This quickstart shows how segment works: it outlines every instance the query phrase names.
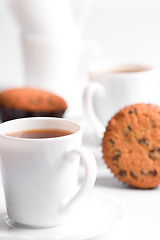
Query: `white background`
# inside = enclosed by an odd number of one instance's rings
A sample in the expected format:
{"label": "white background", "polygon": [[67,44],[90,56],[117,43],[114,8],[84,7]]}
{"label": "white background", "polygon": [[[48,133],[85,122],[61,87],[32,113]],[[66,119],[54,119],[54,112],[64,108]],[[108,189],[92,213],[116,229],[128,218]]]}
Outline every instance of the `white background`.
{"label": "white background", "polygon": [[[141,62],[143,61],[152,62],[159,64],[160,60],[160,2],[157,0],[93,0],[94,5],[91,12],[90,16],[86,25],[85,34],[84,39],[93,39],[99,43],[103,50],[104,56],[108,61],[121,61],[125,62],[128,61],[132,62],[136,61]],[[15,82],[19,84],[23,81],[24,77],[23,57],[21,51],[20,33],[16,22],[4,4],[5,0],[1,0],[0,5],[0,82],[2,86],[6,81],[12,84]],[[72,0],[74,12],[77,17],[82,8],[82,4],[84,0]]]}

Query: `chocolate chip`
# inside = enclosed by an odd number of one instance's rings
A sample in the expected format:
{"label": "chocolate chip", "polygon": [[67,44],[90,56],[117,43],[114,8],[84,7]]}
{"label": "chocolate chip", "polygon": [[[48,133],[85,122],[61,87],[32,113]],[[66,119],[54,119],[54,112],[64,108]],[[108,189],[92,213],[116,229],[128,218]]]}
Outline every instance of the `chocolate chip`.
{"label": "chocolate chip", "polygon": [[125,170],[121,170],[117,173],[122,177],[125,177],[127,173]]}
{"label": "chocolate chip", "polygon": [[117,160],[119,159],[120,155],[116,155],[112,157],[112,161]]}
{"label": "chocolate chip", "polygon": [[117,149],[113,151],[113,154],[112,161],[117,160],[120,158],[121,154],[120,150]]}
{"label": "chocolate chip", "polygon": [[160,152],[160,147],[155,147],[154,149],[155,151]]}
{"label": "chocolate chip", "polygon": [[156,176],[157,175],[157,171],[155,170],[151,170],[147,173],[152,176]]}
{"label": "chocolate chip", "polygon": [[149,157],[155,160],[158,156],[157,153],[160,153],[160,147],[155,147],[155,148],[149,151]]}
{"label": "chocolate chip", "polygon": [[109,139],[109,141],[112,147],[116,146],[115,145],[115,142],[111,139]]}
{"label": "chocolate chip", "polygon": [[137,177],[133,171],[130,171],[130,176],[135,179],[137,179]]}
{"label": "chocolate chip", "polygon": [[136,114],[137,113],[137,109],[136,108],[132,108],[127,112],[130,114]]}
{"label": "chocolate chip", "polygon": [[145,138],[140,138],[142,139],[138,139],[138,143],[143,146],[148,146],[148,140]]}
{"label": "chocolate chip", "polygon": [[129,134],[132,130],[131,126],[128,125],[128,127],[127,125],[123,132],[124,136],[128,136]]}
{"label": "chocolate chip", "polygon": [[152,176],[156,176],[157,175],[157,171],[155,170],[150,170],[146,172],[147,171],[141,170],[140,173],[145,176],[151,175]]}
{"label": "chocolate chip", "polygon": [[154,150],[150,150],[149,153],[149,157],[153,159],[153,160],[157,159],[157,152],[153,149]]}
{"label": "chocolate chip", "polygon": [[132,131],[131,130],[133,129],[129,126],[128,125],[128,130]]}
{"label": "chocolate chip", "polygon": [[150,123],[153,129],[154,127],[155,129],[155,120],[151,119],[150,118]]}

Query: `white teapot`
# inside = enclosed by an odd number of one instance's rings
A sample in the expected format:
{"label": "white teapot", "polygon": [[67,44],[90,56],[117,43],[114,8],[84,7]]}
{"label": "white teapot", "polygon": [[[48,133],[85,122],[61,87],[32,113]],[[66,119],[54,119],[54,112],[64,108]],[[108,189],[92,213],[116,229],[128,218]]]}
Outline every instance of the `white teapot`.
{"label": "white teapot", "polygon": [[70,0],[10,0],[8,3],[9,7],[17,19],[22,31],[22,44],[24,55],[24,61],[26,72],[26,85],[45,88],[58,94],[65,98],[70,108],[73,108],[73,111],[77,111],[77,103],[76,99],[80,99],[80,95],[83,90],[78,80],[77,72],[80,55],[86,50],[86,45],[93,49],[96,60],[101,54],[100,49],[96,44],[85,43],[83,40],[83,31],[92,6],[93,0],[84,0],[85,5],[81,15],[77,24],[74,18]]}
{"label": "white teapot", "polygon": [[[69,37],[76,34],[79,27],[81,32],[83,31],[85,24],[93,5],[93,0],[85,0],[84,3],[85,4],[77,24],[76,23],[72,9],[71,2],[70,0],[9,0],[7,2],[9,7],[18,21],[20,25],[23,32],[31,34],[55,34],[55,38],[60,41],[64,37]],[[78,27],[77,29],[77,25],[78,23]]]}

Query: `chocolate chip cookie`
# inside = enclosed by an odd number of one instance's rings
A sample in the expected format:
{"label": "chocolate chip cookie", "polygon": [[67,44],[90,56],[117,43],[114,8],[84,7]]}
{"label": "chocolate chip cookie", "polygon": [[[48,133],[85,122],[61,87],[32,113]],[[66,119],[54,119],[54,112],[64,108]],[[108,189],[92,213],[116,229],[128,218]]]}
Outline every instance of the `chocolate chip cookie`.
{"label": "chocolate chip cookie", "polygon": [[118,112],[111,120],[106,128],[102,142],[102,148],[104,161],[118,179],[127,184],[134,187],[138,188],[147,189],[157,187],[160,183],[160,107],[155,105],[147,104],[137,104],[128,106]]}

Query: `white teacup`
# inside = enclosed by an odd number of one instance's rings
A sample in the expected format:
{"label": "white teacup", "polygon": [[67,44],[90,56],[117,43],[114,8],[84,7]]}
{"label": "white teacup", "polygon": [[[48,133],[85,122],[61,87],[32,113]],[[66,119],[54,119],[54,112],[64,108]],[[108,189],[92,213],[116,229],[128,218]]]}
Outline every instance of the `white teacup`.
{"label": "white teacup", "polygon": [[109,65],[106,63],[93,64],[95,65],[90,66],[88,71],[90,84],[86,88],[84,94],[84,107],[85,113],[91,123],[94,127],[96,135],[101,138],[104,131],[107,123],[114,114],[122,108],[128,105],[138,103],[150,103],[155,104],[158,100],[159,69],[155,66],[144,64],[121,64]]}
{"label": "white teacup", "polygon": [[[74,122],[65,119],[36,117],[34,118],[24,118],[10,121],[0,124],[0,148],[2,175],[3,184],[5,196],[7,212],[9,218],[9,222],[16,226],[23,225],[30,227],[45,227],[56,226],[63,223],[70,214],[78,205],[90,192],[95,182],[96,176],[96,164],[94,156],[88,149],[81,147],[82,137],[82,130],[81,126]],[[70,135],[52,138],[41,138],[37,139],[25,138],[21,138],[5,135],[7,134],[19,131],[33,130],[31,129],[57,129],[66,130],[72,132]],[[77,184],[78,178],[79,156],[80,156],[85,167],[85,177],[84,182],[79,191]]]}

